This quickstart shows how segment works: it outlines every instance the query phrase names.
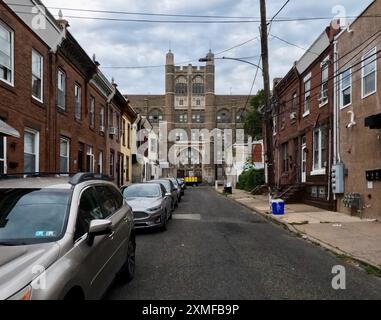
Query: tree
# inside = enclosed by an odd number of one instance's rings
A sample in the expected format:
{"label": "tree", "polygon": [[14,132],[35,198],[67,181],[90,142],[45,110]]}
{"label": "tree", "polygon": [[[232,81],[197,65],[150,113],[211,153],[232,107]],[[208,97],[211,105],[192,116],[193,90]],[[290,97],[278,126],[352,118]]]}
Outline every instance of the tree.
{"label": "tree", "polygon": [[245,122],[244,126],[245,132],[249,135],[255,140],[260,140],[262,137],[262,117],[258,110],[261,107],[265,104],[265,99],[264,90],[259,90],[255,96],[251,99],[250,104],[250,109],[245,118]]}

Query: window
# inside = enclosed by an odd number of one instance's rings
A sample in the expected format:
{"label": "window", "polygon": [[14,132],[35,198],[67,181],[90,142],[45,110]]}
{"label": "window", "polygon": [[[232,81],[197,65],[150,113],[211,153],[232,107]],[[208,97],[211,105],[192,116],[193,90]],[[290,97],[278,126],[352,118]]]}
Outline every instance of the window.
{"label": "window", "polygon": [[95,124],[95,98],[92,96],[90,96],[89,114],[89,120],[90,128],[94,128]]}
{"label": "window", "polygon": [[128,124],[127,139],[127,147],[130,148],[130,140],[131,130],[131,126],[132,125]]}
{"label": "window", "polygon": [[61,138],[60,141],[60,172],[63,173],[69,173],[69,168],[70,150],[70,143],[68,139],[66,138]]}
{"label": "window", "polygon": [[203,114],[199,113],[195,113],[197,114],[193,114],[192,117],[192,122],[195,123],[203,123],[204,121],[204,119]]}
{"label": "window", "polygon": [[39,132],[31,129],[26,129],[24,133],[24,173],[34,173],[39,172]]}
{"label": "window", "polygon": [[176,122],[182,123],[186,123],[188,122],[188,118],[186,117],[188,117],[187,113],[176,113]]}
{"label": "window", "polygon": [[369,95],[375,92],[376,92],[376,65],[377,61],[376,52],[376,48],[374,48],[371,50],[362,57],[362,98],[364,98]]}
{"label": "window", "polygon": [[93,147],[89,146],[87,148],[86,161],[87,167],[87,171],[93,173],[94,171],[94,158]]}
{"label": "window", "polygon": [[122,140],[123,146],[126,146],[126,120],[124,119],[122,119]]}
{"label": "window", "polygon": [[184,77],[178,77],[180,78],[176,79],[175,88],[175,94],[180,95],[187,95],[187,79]]}
{"label": "window", "polygon": [[98,196],[93,188],[89,188],[82,193],[80,202],[78,210],[76,226],[74,237],[74,241],[80,238],[88,232],[90,223],[92,220],[103,219],[103,214],[100,206],[97,200]]}
{"label": "window", "polygon": [[13,85],[14,71],[13,60],[14,48],[13,37],[13,32],[0,22],[0,80]]}
{"label": "window", "polygon": [[319,100],[319,104],[321,105],[325,105],[328,101],[328,89],[329,69],[329,57],[328,57],[324,59],[324,60],[321,64],[321,86]]}
{"label": "window", "polygon": [[184,100],[182,99],[179,100],[179,105],[182,106],[184,105]]}
{"label": "window", "polygon": [[114,175],[114,152],[112,151],[110,152],[109,165],[109,174],[112,178]]}
{"label": "window", "polygon": [[286,143],[282,145],[283,162],[283,172],[288,172],[289,164],[288,146],[288,143]]}
{"label": "window", "polygon": [[161,111],[158,109],[153,109],[149,114],[149,116],[148,117],[151,123],[158,123],[163,120],[163,116]]}
{"label": "window", "polygon": [[98,156],[97,171],[97,173],[102,174],[103,172],[103,152],[101,151],[99,151]]}
{"label": "window", "polygon": [[351,69],[346,69],[341,75],[340,87],[341,97],[341,106],[342,108],[347,106],[351,104],[351,84],[352,86],[351,79]]}
{"label": "window", "polygon": [[113,127],[114,123],[114,118],[113,114],[115,113],[113,111],[110,107],[109,114],[109,126],[110,128]]}
{"label": "window", "polygon": [[196,99],[196,106],[201,106],[201,100],[200,99]]}
{"label": "window", "polygon": [[326,145],[327,145],[326,139],[327,139],[326,135],[326,131],[328,131],[324,128],[319,128],[313,131],[313,170],[316,171],[325,170],[327,163],[327,149]]}
{"label": "window", "polygon": [[202,83],[193,83],[192,86],[192,91],[193,95],[200,95],[204,94],[204,84]]}
{"label": "window", "polygon": [[81,102],[81,88],[79,85],[75,84],[74,90],[75,98],[75,117],[77,120],[81,120],[82,115]]}
{"label": "window", "polygon": [[66,90],[66,75],[62,70],[58,70],[57,77],[57,106],[65,110]]}
{"label": "window", "polygon": [[310,101],[311,91],[311,74],[305,78],[304,81],[304,105],[303,116],[307,116],[310,112]]}
{"label": "window", "polygon": [[314,187],[311,187],[311,197],[313,198],[317,198],[318,196],[318,189],[315,185]]}
{"label": "window", "polygon": [[322,186],[320,187],[319,188],[319,198],[321,199],[325,199],[327,197],[326,192],[326,187]]}
{"label": "window", "polygon": [[120,116],[118,115],[116,115],[116,119],[117,133],[117,139],[119,139],[120,135]]}
{"label": "window", "polygon": [[32,97],[38,100],[41,101],[43,100],[43,58],[37,51],[33,50],[32,51]]}
{"label": "window", "polygon": [[6,172],[6,137],[4,136],[0,136],[0,174],[5,174]]}
{"label": "window", "polygon": [[230,123],[231,121],[231,116],[228,110],[220,110],[217,114],[217,122],[220,123]]}
{"label": "window", "polygon": [[105,108],[102,106],[100,109],[100,132],[104,132],[105,130]]}

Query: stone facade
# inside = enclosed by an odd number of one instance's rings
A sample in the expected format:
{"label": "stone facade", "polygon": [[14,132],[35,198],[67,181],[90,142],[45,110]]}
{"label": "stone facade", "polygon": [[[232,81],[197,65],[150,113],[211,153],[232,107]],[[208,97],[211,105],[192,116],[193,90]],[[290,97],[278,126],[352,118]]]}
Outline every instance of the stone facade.
{"label": "stone facade", "polygon": [[[236,142],[235,129],[243,129],[243,121],[245,113],[245,106],[249,104],[249,96],[239,95],[215,95],[215,66],[213,53],[209,52],[207,56],[209,60],[205,66],[175,66],[174,55],[171,51],[166,54],[165,95],[128,95],[131,104],[136,112],[147,117],[157,131],[160,123],[166,121],[168,133],[174,129],[183,131],[186,137],[179,137],[180,141],[176,143],[177,149],[173,147],[174,141],[168,143],[168,155],[172,150],[176,155],[189,153],[189,158],[196,156],[200,161],[206,151],[205,143],[200,139],[195,140],[192,136],[192,131],[205,129],[212,131],[216,129],[233,129],[232,142]],[[179,177],[192,175],[202,177],[205,182],[212,183],[217,179],[222,180],[226,179],[226,168],[223,163],[215,165],[213,144],[210,149],[210,164],[198,164],[191,161],[187,164],[171,165],[163,164],[163,175],[179,176]]]}

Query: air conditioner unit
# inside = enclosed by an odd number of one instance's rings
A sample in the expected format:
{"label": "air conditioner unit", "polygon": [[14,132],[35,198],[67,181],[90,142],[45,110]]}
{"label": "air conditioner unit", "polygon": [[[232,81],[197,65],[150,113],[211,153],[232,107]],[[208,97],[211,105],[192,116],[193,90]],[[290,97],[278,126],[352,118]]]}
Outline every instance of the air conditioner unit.
{"label": "air conditioner unit", "polygon": [[100,132],[104,132],[105,131],[105,127],[104,126],[100,126]]}
{"label": "air conditioner unit", "polygon": [[115,127],[110,127],[109,130],[109,134],[112,135],[117,135],[118,133],[118,129]]}
{"label": "air conditioner unit", "polygon": [[296,120],[297,117],[297,113],[296,112],[292,112],[291,114],[290,112],[290,120]]}

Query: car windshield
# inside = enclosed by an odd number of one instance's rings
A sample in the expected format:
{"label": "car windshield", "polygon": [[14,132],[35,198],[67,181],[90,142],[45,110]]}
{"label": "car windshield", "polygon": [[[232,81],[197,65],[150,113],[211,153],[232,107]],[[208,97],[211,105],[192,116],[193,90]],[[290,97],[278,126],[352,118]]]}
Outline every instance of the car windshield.
{"label": "car windshield", "polygon": [[0,189],[0,245],[24,245],[56,241],[61,238],[64,233],[70,204],[71,194],[71,190],[43,189]]}
{"label": "car windshield", "polygon": [[151,184],[140,184],[138,185],[133,185],[126,188],[123,192],[123,196],[126,198],[138,197],[142,197],[155,198],[160,196],[161,194],[159,185]]}
{"label": "car windshield", "polygon": [[152,181],[150,182],[160,183],[165,187],[166,191],[167,192],[171,192],[171,186],[169,180],[161,180],[157,181]]}

